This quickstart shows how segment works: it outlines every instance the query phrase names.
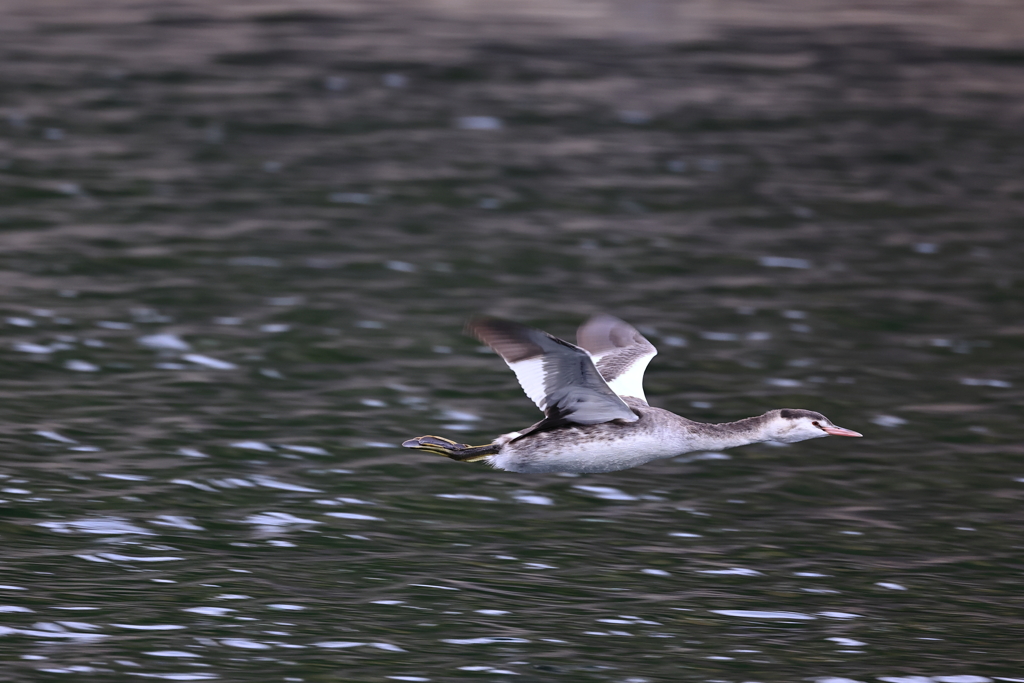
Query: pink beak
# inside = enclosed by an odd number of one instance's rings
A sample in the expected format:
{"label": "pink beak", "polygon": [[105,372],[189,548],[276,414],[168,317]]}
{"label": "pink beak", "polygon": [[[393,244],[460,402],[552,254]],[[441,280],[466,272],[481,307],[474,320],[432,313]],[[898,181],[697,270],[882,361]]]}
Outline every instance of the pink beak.
{"label": "pink beak", "polygon": [[857,432],[847,429],[839,427],[822,427],[823,430],[830,435],[836,436],[853,437],[862,437],[863,435]]}

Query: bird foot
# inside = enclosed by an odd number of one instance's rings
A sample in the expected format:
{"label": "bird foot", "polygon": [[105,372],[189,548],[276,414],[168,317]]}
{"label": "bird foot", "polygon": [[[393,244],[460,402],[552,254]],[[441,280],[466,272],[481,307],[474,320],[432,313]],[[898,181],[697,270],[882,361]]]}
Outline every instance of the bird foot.
{"label": "bird foot", "polygon": [[500,447],[493,444],[478,446],[472,446],[468,444],[462,444],[440,437],[428,435],[404,441],[403,446],[442,455],[451,459],[463,462],[475,462],[497,453]]}

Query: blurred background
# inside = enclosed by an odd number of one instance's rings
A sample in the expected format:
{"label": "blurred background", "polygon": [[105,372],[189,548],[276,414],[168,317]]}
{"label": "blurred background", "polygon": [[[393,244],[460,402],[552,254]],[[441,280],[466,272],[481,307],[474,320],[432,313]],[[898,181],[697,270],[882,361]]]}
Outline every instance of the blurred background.
{"label": "blurred background", "polygon": [[[0,338],[3,460],[0,464],[0,644],[6,680],[487,681],[777,681],[947,683],[1024,680],[1022,590],[1024,264],[1024,6],[1017,2],[728,1],[140,2],[47,3],[6,0],[0,30]],[[430,432],[478,444],[539,418],[502,361],[460,333],[465,319],[480,312],[510,317],[567,338],[596,311],[630,320],[660,348],[645,383],[651,403],[701,421],[729,421],[783,406],[815,409],[866,437],[693,454],[610,475],[512,475],[400,449],[401,440]]]}

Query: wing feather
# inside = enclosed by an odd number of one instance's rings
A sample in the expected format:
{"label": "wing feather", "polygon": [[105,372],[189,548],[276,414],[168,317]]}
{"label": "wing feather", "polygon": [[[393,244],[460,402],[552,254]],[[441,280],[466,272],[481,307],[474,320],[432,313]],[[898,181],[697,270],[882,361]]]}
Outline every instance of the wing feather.
{"label": "wing feather", "polygon": [[643,375],[650,361],[657,353],[657,349],[631,325],[611,315],[599,314],[591,318],[577,330],[577,343],[592,355],[597,368],[611,389],[620,396],[630,396],[646,402],[643,386]]}
{"label": "wing feather", "polygon": [[515,373],[524,391],[546,415],[545,422],[552,421],[582,424],[596,424],[618,419],[632,422],[640,419],[609,386],[595,365],[589,352],[584,349],[534,328],[498,318],[483,317],[472,320],[467,326],[467,332],[495,350]]}

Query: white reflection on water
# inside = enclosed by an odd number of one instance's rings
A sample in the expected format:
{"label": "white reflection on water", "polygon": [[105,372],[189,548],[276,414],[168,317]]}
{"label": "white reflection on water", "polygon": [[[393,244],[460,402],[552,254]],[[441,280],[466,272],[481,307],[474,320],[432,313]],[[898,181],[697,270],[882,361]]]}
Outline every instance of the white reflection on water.
{"label": "white reflection on water", "polygon": [[253,450],[265,452],[274,452],[273,446],[257,441],[242,441],[240,442],[235,442],[230,444],[232,447],[250,450]]}
{"label": "white reflection on water", "polygon": [[130,481],[146,481],[150,479],[150,477],[139,475],[104,473],[99,473],[98,476],[111,479]]}
{"label": "white reflection on water", "polygon": [[333,512],[324,513],[328,516],[345,519],[378,521],[385,521],[381,518],[365,514],[353,513]]}
{"label": "white reflection on water", "polygon": [[116,517],[99,517],[89,519],[61,522],[40,522],[35,525],[61,533],[68,533],[77,532],[97,534],[109,534],[113,535],[126,534],[153,535],[154,533]]}
{"label": "white reflection on water", "polygon": [[513,499],[517,502],[528,504],[541,505],[553,505],[554,501],[549,497],[537,494],[527,491],[521,491],[512,493]]}
{"label": "white reflection on water", "polygon": [[190,351],[192,346],[177,335],[169,333],[161,333],[141,337],[137,340],[139,344],[153,349],[183,351]]}
{"label": "white reflection on water", "polygon": [[527,639],[512,637],[478,637],[480,638],[462,639],[443,639],[442,642],[461,645],[482,644],[505,643],[527,643],[532,642]]}
{"label": "white reflection on water", "polygon": [[224,616],[237,610],[229,608],[200,606],[202,607],[186,608],[181,611],[183,611],[210,616]]}
{"label": "white reflection on water", "polygon": [[170,556],[157,556],[149,557],[133,556],[111,553],[98,553],[96,556],[115,562],[154,562],[177,561],[183,560],[186,558]]}
{"label": "white reflection on water", "polygon": [[719,570],[698,570],[698,573],[714,575],[728,575],[751,576],[763,576],[763,574],[759,571],[746,568],[734,567],[734,568]]}
{"label": "white reflection on water", "polygon": [[171,515],[159,515],[156,520],[149,522],[154,525],[171,527],[186,530],[204,530],[204,528],[190,521],[191,518]]}
{"label": "white reflection on water", "polygon": [[287,513],[273,512],[266,512],[257,514],[251,515],[243,520],[245,522],[258,525],[265,528],[274,529],[285,526],[293,525],[312,524],[319,524],[319,521],[301,518]]}
{"label": "white reflection on water", "polygon": [[287,445],[283,444],[279,447],[292,451],[311,455],[330,456],[329,452],[322,448],[312,446],[292,445]]}
{"label": "white reflection on water", "polygon": [[45,438],[63,443],[74,444],[79,443],[75,440],[64,436],[56,432],[42,430],[44,431],[35,431],[34,434]]}
{"label": "white reflection on water", "polygon": [[200,354],[186,354],[181,357],[187,361],[213,369],[224,370],[238,369],[238,366],[232,363],[216,359]]}
{"label": "white reflection on water", "polygon": [[320,490],[279,481],[263,475],[256,475],[252,477],[252,481],[264,487],[297,492],[310,492],[308,493],[320,492]]}
{"label": "white reflection on water", "polygon": [[582,485],[574,485],[573,488],[589,493],[600,499],[611,500],[630,501],[637,500],[637,498],[618,489],[611,487]]}
{"label": "white reflection on water", "polygon": [[492,497],[472,494],[437,494],[436,497],[457,500],[469,500],[482,501],[497,502],[498,499]]}
{"label": "white reflection on water", "polygon": [[55,624],[51,625],[45,622],[35,623],[36,629],[20,629],[8,627],[0,625],[0,636],[5,635],[21,635],[33,637],[54,638],[62,638],[86,640],[93,640],[107,637],[107,634],[87,633],[69,631]]}
{"label": "white reflection on water", "polygon": [[746,610],[709,610],[713,613],[728,616],[743,618],[759,619],[802,620],[813,620],[817,617],[801,613],[785,611],[768,611]]}
{"label": "white reflection on water", "polygon": [[340,641],[324,641],[313,643],[314,646],[331,649],[342,649],[354,647],[365,646],[383,650],[399,652],[406,652],[402,648],[388,643],[374,642]]}

